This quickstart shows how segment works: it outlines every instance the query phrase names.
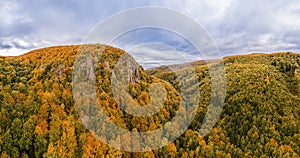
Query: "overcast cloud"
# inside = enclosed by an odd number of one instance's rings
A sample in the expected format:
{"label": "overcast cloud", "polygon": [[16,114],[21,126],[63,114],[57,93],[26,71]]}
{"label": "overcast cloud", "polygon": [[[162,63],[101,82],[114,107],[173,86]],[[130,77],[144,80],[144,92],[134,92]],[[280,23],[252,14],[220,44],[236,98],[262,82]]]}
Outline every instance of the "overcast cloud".
{"label": "overcast cloud", "polygon": [[[291,51],[296,52],[300,52],[299,42],[298,38],[300,35],[300,3],[296,0],[291,0],[287,1],[283,0],[265,1],[253,0],[249,1],[233,0],[222,0],[220,1],[208,0],[201,1],[197,0],[167,0],[163,1],[159,0],[152,0],[148,1],[138,0],[134,0],[126,1],[122,0],[106,1],[102,0],[84,1],[78,0],[74,1],[68,0],[64,1],[56,0],[47,1],[43,0],[37,1],[30,0],[26,1],[8,0],[0,0],[0,55],[10,56],[25,53],[29,50],[47,46],[73,44],[80,44],[89,31],[106,18],[123,10],[137,7],[148,6],[155,6],[169,8],[180,12],[192,18],[205,28],[215,42],[220,51],[222,56],[237,54],[260,52]],[[194,52],[183,44],[177,44],[182,46],[181,50],[178,45],[177,51],[188,53]],[[118,46],[126,50],[126,40],[123,40]],[[140,44],[128,38],[128,45]],[[141,37],[133,35],[135,41],[139,41]],[[181,40],[171,40],[169,44],[173,46],[175,42]],[[156,37],[151,37],[151,42],[155,42]],[[147,48],[138,48],[145,51],[149,49],[148,45]],[[150,50],[149,54],[156,52],[158,50]],[[156,39],[162,40],[161,36]]]}

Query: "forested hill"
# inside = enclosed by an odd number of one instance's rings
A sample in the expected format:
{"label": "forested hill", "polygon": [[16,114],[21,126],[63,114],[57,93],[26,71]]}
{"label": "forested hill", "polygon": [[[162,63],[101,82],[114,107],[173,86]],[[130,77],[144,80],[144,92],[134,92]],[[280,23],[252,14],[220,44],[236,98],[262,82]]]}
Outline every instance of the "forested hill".
{"label": "forested hill", "polygon": [[[89,131],[83,123],[90,120],[97,119],[97,112],[91,106],[90,99],[82,100],[74,100],[73,96],[77,96],[81,94],[73,94],[73,71],[76,67],[74,63],[79,51],[83,51],[91,56],[93,61],[85,64],[95,68],[89,72],[95,74],[95,88],[97,99],[105,113],[114,123],[124,129],[136,132],[143,132],[155,130],[160,128],[173,118],[178,110],[185,111],[177,107],[182,99],[180,95],[180,80],[189,83],[192,79],[181,74],[180,78],[166,66],[162,72],[159,68],[145,71],[140,66],[135,70],[131,70],[127,88],[134,105],[130,102],[121,104],[127,108],[136,105],[142,106],[161,103],[157,100],[150,100],[151,84],[156,83],[164,86],[167,91],[163,108],[152,116],[140,117],[128,114],[119,107],[118,100],[114,98],[114,94],[123,93],[123,91],[114,91],[111,86],[114,69],[119,58],[128,53],[117,48],[96,44],[98,45],[66,46],[61,46],[39,49],[18,57],[0,57],[0,157],[155,157],[299,157],[300,151],[300,54],[290,53],[258,54],[227,57],[223,59],[225,66],[227,84],[225,102],[222,113],[217,122],[209,134],[203,137],[198,133],[209,104],[211,95],[210,78],[207,66],[201,61],[192,64],[198,77],[200,91],[199,104],[196,115],[188,130],[175,140],[165,147],[147,152],[134,153],[121,151],[110,147],[94,136],[99,131]],[[80,117],[85,116],[86,107],[90,107],[89,112],[93,113],[94,118],[81,121]],[[179,65],[175,73],[189,74],[190,69]],[[82,80],[92,78],[89,73],[82,74]],[[113,138],[115,131],[105,131]],[[134,146],[147,147],[135,142]],[[86,88],[83,84],[77,88]],[[97,52],[104,52],[98,57]],[[118,72],[126,72],[120,68]],[[101,130],[109,130],[102,126]],[[124,138],[119,141],[129,141]],[[162,95],[158,92],[153,94]],[[129,55],[127,59],[132,59]],[[80,104],[75,106],[75,102]]]}

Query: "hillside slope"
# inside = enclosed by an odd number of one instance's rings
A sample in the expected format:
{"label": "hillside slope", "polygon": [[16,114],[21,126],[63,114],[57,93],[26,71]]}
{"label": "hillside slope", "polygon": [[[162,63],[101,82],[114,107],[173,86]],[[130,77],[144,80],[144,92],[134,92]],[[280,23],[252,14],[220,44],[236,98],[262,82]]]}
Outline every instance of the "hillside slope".
{"label": "hillside slope", "polygon": [[[84,64],[95,68],[88,72],[83,71],[78,80],[92,79],[95,73],[95,89],[97,98],[106,115],[117,125],[127,130],[143,132],[158,129],[172,119],[178,110],[186,109],[177,109],[182,99],[180,95],[180,86],[178,81],[182,79],[186,82],[191,82],[189,76],[182,75],[180,79],[172,72],[167,69],[160,71],[152,70],[148,75],[141,66],[130,72],[134,76],[128,78],[128,91],[134,102],[125,102],[120,107],[120,98],[113,97],[117,92],[118,96],[124,91],[114,91],[112,84],[112,74],[118,75],[123,73],[125,68],[115,69],[118,59],[127,53],[122,50],[97,44],[98,45],[70,46],[61,46],[39,49],[18,57],[0,57],[0,148],[1,157],[122,157],[194,157],[198,156],[213,157],[300,157],[300,130],[299,126],[300,106],[300,55],[291,53],[281,53],[265,55],[261,54],[257,55],[237,56],[224,58],[227,81],[227,88],[224,108],[218,122],[210,133],[203,138],[198,133],[209,104],[211,90],[209,73],[206,65],[201,62],[193,64],[199,80],[199,84],[195,84],[201,91],[199,98],[200,103],[195,118],[187,131],[167,146],[160,149],[137,153],[125,152],[109,147],[94,135],[97,131],[89,131],[86,127],[90,126],[89,120],[97,119],[96,107],[91,106],[92,99],[82,93],[74,94],[73,73],[78,52],[83,50],[92,56],[93,61]],[[129,108],[136,105],[143,107],[151,103],[150,86],[153,82],[165,86],[167,96],[162,109],[152,116],[140,117],[127,114],[121,107]],[[178,73],[187,74],[191,70],[183,66],[177,68]],[[83,84],[79,84],[77,88],[83,90],[87,86]],[[116,131],[105,131],[114,137]],[[147,148],[141,144],[133,144],[142,148]],[[105,126],[101,126],[100,130],[106,130]],[[80,117],[89,119],[81,121]],[[103,51],[100,56],[96,53]],[[119,141],[129,141],[123,139]]]}

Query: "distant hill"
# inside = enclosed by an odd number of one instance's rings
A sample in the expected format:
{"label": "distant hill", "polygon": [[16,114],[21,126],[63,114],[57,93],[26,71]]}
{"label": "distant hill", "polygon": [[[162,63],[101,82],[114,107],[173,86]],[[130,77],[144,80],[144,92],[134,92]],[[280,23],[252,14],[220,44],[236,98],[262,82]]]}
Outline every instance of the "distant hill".
{"label": "distant hill", "polygon": [[[126,71],[126,60],[122,63],[118,63],[119,59],[125,56],[135,64],[132,58],[123,50],[109,46],[97,45],[58,46],[35,50],[17,57],[0,57],[0,151],[1,157],[138,157],[299,157],[300,151],[300,55],[295,53],[256,54],[225,57],[223,61],[225,65],[227,85],[224,109],[217,123],[209,134],[203,138],[198,132],[203,120],[209,104],[211,91],[209,71],[206,63],[202,61],[177,65],[166,66],[145,70],[137,64],[137,69],[130,69]],[[93,135],[100,131],[89,131],[83,123],[90,125],[98,118],[97,108],[91,105],[92,98],[83,91],[73,94],[75,88],[83,89],[88,87],[84,84],[74,85],[73,70],[85,70],[85,66],[93,66],[94,69],[80,73],[77,81],[95,79],[95,90],[97,98],[107,116],[118,126],[131,131],[147,132],[160,128],[173,118],[178,110],[188,113],[188,109],[179,109],[178,107],[182,99],[179,79],[188,84],[191,80],[190,75],[182,75],[178,78],[175,73],[188,74],[192,69],[196,72],[199,82],[200,96],[191,99],[199,98],[200,103],[195,117],[187,131],[167,146],[162,148],[146,152],[135,153],[119,151],[106,145]],[[161,110],[151,116],[144,117],[134,116],[125,112],[121,107],[126,109],[136,105],[141,106],[159,104],[159,100],[150,100],[152,83],[163,85],[166,90],[166,99]],[[90,62],[83,61],[77,58],[81,51],[92,58]],[[105,125],[101,125],[101,129],[114,138],[116,131],[106,131]],[[122,80],[127,80],[128,86],[117,83]],[[127,88],[130,96],[122,96]],[[123,64],[125,67],[114,68],[118,64]],[[117,84],[118,89],[113,89],[112,83]],[[135,142],[134,146],[147,147]],[[113,76],[117,78],[121,76],[120,80],[114,80]],[[193,91],[196,87],[191,87],[189,91]],[[163,95],[156,91],[155,95]],[[121,96],[114,99],[114,95]],[[213,60],[208,64],[214,64]],[[119,141],[129,141],[122,139]],[[85,119],[81,121],[80,117]],[[129,76],[125,73],[129,72]]]}

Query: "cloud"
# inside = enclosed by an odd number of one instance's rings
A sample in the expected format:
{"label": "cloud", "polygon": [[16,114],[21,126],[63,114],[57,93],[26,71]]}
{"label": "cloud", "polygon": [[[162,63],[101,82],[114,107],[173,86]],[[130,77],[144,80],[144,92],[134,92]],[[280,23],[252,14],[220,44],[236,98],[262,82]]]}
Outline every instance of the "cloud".
{"label": "cloud", "polygon": [[210,25],[217,21],[222,20],[226,14],[231,3],[231,0],[221,0],[217,1],[211,0],[205,0],[201,1],[197,0],[188,0],[190,1],[183,0],[175,1],[171,0],[167,0],[162,2],[163,4],[169,8],[175,9],[175,10],[183,13],[189,16],[197,21],[201,24],[205,26],[209,26]]}
{"label": "cloud", "polygon": [[151,28],[147,27],[130,31],[120,36],[112,42],[113,46],[122,48],[128,52],[142,65],[147,68],[155,66],[166,65],[170,64],[183,63],[190,61],[203,60],[203,54],[201,54],[200,50],[197,50],[193,44],[185,37],[180,36],[180,35],[170,31],[158,28]]}
{"label": "cloud", "polygon": [[20,13],[21,8],[20,7],[18,4],[13,1],[0,1],[0,23],[7,25],[9,25],[17,23],[25,23],[30,22],[33,20],[28,17]]}
{"label": "cloud", "polygon": [[268,1],[232,1],[232,2],[224,16],[224,20],[215,22],[216,29],[211,30],[210,28],[209,30],[221,50],[225,55],[233,53],[236,54],[240,54],[252,52],[263,52],[286,51],[299,51],[299,46],[295,49],[295,42],[298,37],[300,29],[299,25],[300,23],[299,4],[298,7],[293,6],[294,1],[289,1],[289,3],[282,1],[266,2]]}
{"label": "cloud", "polygon": [[48,41],[44,41],[28,42],[26,41],[30,41],[30,39],[24,38],[12,38],[6,37],[8,38],[4,38],[0,39],[0,55],[5,56],[17,56],[28,52],[37,48],[44,47],[48,45],[49,45],[49,43]]}
{"label": "cloud", "polygon": [[33,20],[28,16],[27,15],[22,13],[21,10],[23,9],[17,2],[13,1],[3,1],[1,0],[0,3],[0,38],[12,36],[14,36],[17,34],[21,34],[23,35],[27,33],[31,30],[31,27],[30,26]]}
{"label": "cloud", "polygon": [[[211,36],[220,50],[223,56],[235,54],[240,54],[256,52],[293,51],[300,52],[298,38],[300,34],[300,3],[296,0],[284,1],[286,0],[266,1],[252,0],[254,1],[224,0],[217,1],[209,0],[200,1],[196,0],[180,0],[176,1],[172,0],[158,1],[160,0],[143,1],[137,0],[127,1],[119,0],[115,1],[93,0],[88,2],[76,0],[74,1],[60,1],[56,0],[50,1],[43,0],[39,1],[22,1],[12,0],[8,1],[0,0],[0,55],[17,55],[23,52],[36,48],[53,45],[80,44],[89,31],[100,22],[112,15],[127,9],[144,6],[156,6],[169,8],[180,12],[190,17],[203,26]],[[194,49],[185,44],[184,40],[177,39],[170,36],[167,34],[137,34],[122,41],[124,43],[117,45],[124,49],[140,43],[135,41],[150,42],[159,42],[164,41],[183,52],[195,53]],[[122,27],[122,23],[120,25],[114,27]]]}
{"label": "cloud", "polygon": [[[252,1],[224,0],[216,2],[217,1],[207,0],[203,2],[195,0],[175,2],[170,0],[168,1],[164,1],[165,5],[170,7],[175,8],[181,12],[186,14],[205,27],[217,44],[223,56],[230,54],[240,54],[254,52],[256,51],[261,52],[288,51],[299,51],[299,47],[296,42],[300,31],[300,6],[298,1],[294,0],[288,2],[283,0],[271,1],[260,1],[256,0]],[[270,36],[267,40],[266,36]]]}
{"label": "cloud", "polygon": [[180,51],[173,47],[169,45],[161,43],[145,43],[143,44],[134,46],[134,47],[128,50],[128,53],[132,55],[138,63],[142,65],[145,68],[158,67],[158,66],[175,64],[184,63],[196,60],[201,60],[200,56],[196,54],[192,54],[185,52]]}
{"label": "cloud", "polygon": [[[123,1],[114,2],[101,0],[93,0],[88,2],[75,0],[76,1],[60,1],[56,0],[50,1],[43,0],[39,1],[24,1],[12,0],[10,1],[0,0],[1,13],[0,26],[0,40],[4,41],[10,38],[22,39],[28,43],[39,43],[43,44],[36,47],[37,48],[45,46],[43,41],[48,41],[48,46],[57,45],[80,44],[89,31],[104,19],[116,13],[129,8],[147,5],[148,3],[142,2],[138,0],[134,0],[130,3]],[[8,51],[14,55],[20,54],[13,51]],[[0,50],[0,55],[3,55],[4,50]]]}

